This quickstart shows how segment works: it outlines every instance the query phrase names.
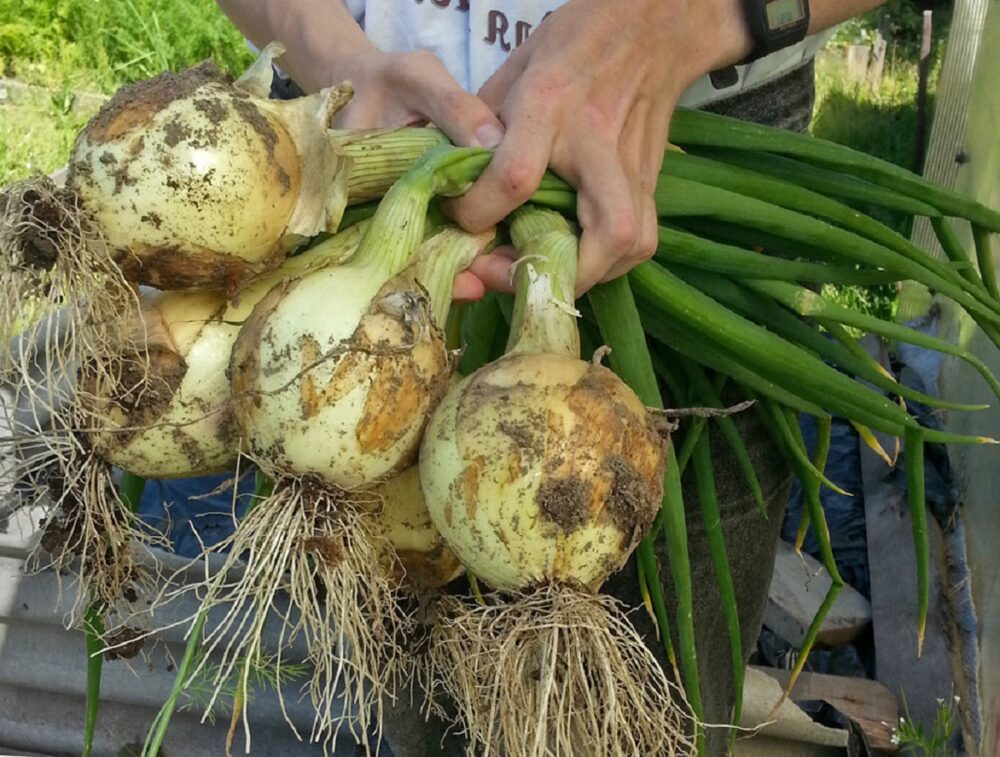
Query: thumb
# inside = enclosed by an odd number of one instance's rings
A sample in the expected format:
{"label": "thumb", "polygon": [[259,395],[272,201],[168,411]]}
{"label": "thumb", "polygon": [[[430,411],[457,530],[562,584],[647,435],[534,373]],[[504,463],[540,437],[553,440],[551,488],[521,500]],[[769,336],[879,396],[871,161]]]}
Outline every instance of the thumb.
{"label": "thumb", "polygon": [[498,146],[504,135],[504,127],[494,113],[483,100],[465,91],[448,75],[435,77],[428,82],[429,91],[426,92],[426,100],[421,107],[427,117],[447,134],[457,145],[483,147],[490,149]]}

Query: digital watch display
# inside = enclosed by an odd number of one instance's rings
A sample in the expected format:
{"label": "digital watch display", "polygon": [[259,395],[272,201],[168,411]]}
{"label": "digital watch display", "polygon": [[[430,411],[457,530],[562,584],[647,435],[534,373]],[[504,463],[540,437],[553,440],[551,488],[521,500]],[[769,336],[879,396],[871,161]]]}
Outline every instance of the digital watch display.
{"label": "digital watch display", "polygon": [[805,37],[809,22],[809,10],[807,0],[746,0],[745,4],[751,33],[755,43],[755,48],[763,48],[765,54],[769,53],[800,41]]}
{"label": "digital watch display", "polygon": [[[809,25],[810,15],[808,0],[743,0],[744,14],[748,29],[754,44],[752,53],[739,64],[746,64],[801,41],[806,37]],[[716,88],[721,89],[735,85],[740,80],[734,66],[711,73],[711,81]]]}

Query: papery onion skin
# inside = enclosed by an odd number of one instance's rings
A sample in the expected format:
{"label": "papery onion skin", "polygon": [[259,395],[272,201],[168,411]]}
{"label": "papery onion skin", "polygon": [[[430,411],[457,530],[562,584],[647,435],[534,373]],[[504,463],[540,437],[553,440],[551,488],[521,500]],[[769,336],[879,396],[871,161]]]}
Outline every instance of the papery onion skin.
{"label": "papery onion skin", "polygon": [[[247,94],[261,87],[259,65],[235,84],[209,62],[177,74],[168,73],[122,88],[78,136],[70,164],[69,185],[79,194],[88,212],[102,227],[127,276],[134,281],[161,289],[218,289],[234,292],[243,280],[277,265],[303,238],[322,231],[335,231],[346,199],[346,175],[350,161],[341,155],[323,120],[337,94],[329,92],[286,103],[273,103]],[[269,59],[278,49],[265,51],[269,77]],[[344,197],[325,202],[326,195]]]}
{"label": "papery onion skin", "polygon": [[[225,372],[236,329],[220,319],[228,306],[224,294],[207,292],[203,293],[166,293],[142,303],[143,323],[148,360],[148,376],[133,375],[126,369],[120,379],[120,391],[109,397],[88,399],[96,423],[88,437],[99,455],[112,464],[148,479],[203,475],[230,470],[238,456],[238,438],[229,408],[229,384]],[[86,371],[82,382],[86,391]]]}
{"label": "papery onion skin", "polygon": [[665,441],[654,419],[630,389],[605,367],[564,355],[515,353],[481,369],[448,394],[433,416],[421,448],[420,469],[427,504],[435,525],[467,568],[494,588],[516,590],[559,581],[596,589],[612,573],[620,568],[651,522],[661,503]]}
{"label": "papery onion skin", "polygon": [[381,533],[393,548],[398,561],[392,560],[397,569],[402,571],[402,579],[412,587],[421,589],[441,587],[462,574],[464,569],[457,557],[448,547],[430,516],[421,488],[418,466],[414,465],[375,488],[372,493],[381,498],[381,508],[376,519]]}
{"label": "papery onion skin", "polygon": [[371,486],[412,464],[428,416],[448,387],[455,358],[447,351],[443,334],[430,315],[427,297],[415,279],[406,284],[398,277],[374,291],[369,270],[346,266],[317,272],[270,292],[257,306],[238,337],[231,361],[231,379],[238,423],[249,453],[262,464],[292,475],[315,475],[332,485],[346,489]]}

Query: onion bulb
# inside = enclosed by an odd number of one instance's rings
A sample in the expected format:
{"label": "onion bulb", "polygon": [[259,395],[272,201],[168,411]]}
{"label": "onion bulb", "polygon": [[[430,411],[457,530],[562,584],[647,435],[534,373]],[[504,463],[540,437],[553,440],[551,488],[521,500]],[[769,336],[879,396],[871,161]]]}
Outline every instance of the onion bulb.
{"label": "onion bulb", "polygon": [[445,542],[430,516],[421,488],[418,466],[414,465],[374,488],[372,493],[381,499],[381,505],[377,517],[378,528],[392,550],[387,556],[391,568],[401,570],[400,578],[411,587],[418,590],[440,588],[465,572],[463,566]]}
{"label": "onion bulb", "polygon": [[[399,580],[382,558],[391,549],[376,519],[382,497],[361,487],[410,462],[432,403],[447,385],[454,359],[446,349],[437,321],[446,318],[454,275],[488,244],[492,234],[472,235],[446,228],[423,241],[428,203],[433,192],[453,185],[437,181],[436,172],[464,159],[465,151],[450,149],[426,160],[396,184],[379,205],[352,260],[276,286],[254,307],[234,346],[231,365],[232,394],[245,451],[274,483],[271,494],[260,497],[230,538],[220,545],[226,565],[205,581],[203,608],[226,606],[225,620],[206,637],[205,648],[222,651],[221,687],[245,657],[259,650],[264,626],[278,592],[287,593],[293,611],[280,613],[284,639],[302,633],[313,672],[308,690],[316,713],[312,738],[330,745],[345,720],[360,741],[381,730],[381,700],[406,674],[399,647],[412,628],[411,612],[398,601]],[[373,464],[338,460],[361,442],[374,444]],[[379,414],[365,413],[364,396],[373,391],[395,391]],[[409,418],[414,428],[403,427],[393,413]]]}
{"label": "onion bulb", "polygon": [[89,425],[91,442],[104,460],[147,479],[205,475],[232,470],[239,454],[239,443],[227,370],[232,348],[241,326],[255,306],[275,285],[345,261],[355,252],[367,223],[363,220],[301,254],[287,259],[276,269],[256,277],[240,293],[235,302],[220,292],[167,292],[144,299],[135,342],[142,342],[148,356],[146,376],[123,371],[116,388],[99,396],[89,393],[93,417]]}
{"label": "onion bulb", "polygon": [[290,101],[268,101],[273,59],[283,52],[282,46],[271,43],[244,75],[234,82],[208,62],[177,74],[168,73],[125,87],[107,103],[78,136],[70,162],[69,185],[105,235],[130,279],[162,289],[223,289],[231,292],[252,275],[276,266],[295,245],[320,232],[335,232],[346,202],[346,179],[350,166],[328,129],[332,118],[353,94],[347,85]]}
{"label": "onion bulb", "polygon": [[454,698],[470,737],[485,751],[509,755],[585,754],[624,755],[686,752],[689,746],[667,677],[614,600],[595,593],[608,576],[621,567],[651,523],[661,501],[666,443],[662,424],[614,374],[597,363],[581,361],[573,304],[577,248],[576,236],[559,214],[525,207],[514,213],[511,234],[520,253],[511,337],[506,355],[463,380],[436,409],[420,450],[420,474],[430,515],[448,544],[471,573],[501,592],[471,606],[453,597],[442,598],[430,650],[445,690]]}
{"label": "onion bulb", "polygon": [[427,417],[448,386],[454,365],[440,326],[449,304],[453,278],[488,242],[493,234],[472,236],[447,229],[428,242],[423,264],[409,265],[424,232],[426,208],[434,193],[462,188],[469,182],[463,177],[453,187],[446,173],[469,156],[480,160],[482,151],[447,148],[432,152],[392,188],[378,208],[354,258],[344,266],[322,270],[271,291],[256,307],[234,346],[231,368],[237,418],[248,453],[276,475],[311,475],[334,487],[349,489],[370,485],[413,463]]}

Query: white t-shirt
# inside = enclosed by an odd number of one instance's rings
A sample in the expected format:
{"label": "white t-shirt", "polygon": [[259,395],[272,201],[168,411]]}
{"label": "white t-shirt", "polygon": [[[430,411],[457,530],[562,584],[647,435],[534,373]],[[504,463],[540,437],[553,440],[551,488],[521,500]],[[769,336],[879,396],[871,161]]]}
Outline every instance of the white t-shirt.
{"label": "white t-shirt", "polygon": [[[562,5],[565,0],[408,0],[330,0],[345,3],[374,45],[385,52],[409,52],[422,49],[436,54],[459,83],[470,92],[476,92],[513,50],[521,44],[546,15]],[[692,107],[728,97],[763,84],[806,63],[826,41],[830,34],[820,34],[808,38],[803,42],[745,66],[738,67],[739,81],[734,86],[721,90],[714,89],[707,76],[696,82],[682,97],[681,105]]]}

